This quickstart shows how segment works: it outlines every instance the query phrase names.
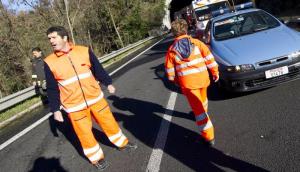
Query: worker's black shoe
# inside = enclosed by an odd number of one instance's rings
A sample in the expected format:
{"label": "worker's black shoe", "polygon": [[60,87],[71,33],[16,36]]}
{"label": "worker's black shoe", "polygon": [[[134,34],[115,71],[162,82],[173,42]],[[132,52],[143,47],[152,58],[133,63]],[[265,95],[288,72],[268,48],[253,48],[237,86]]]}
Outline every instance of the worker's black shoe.
{"label": "worker's black shoe", "polygon": [[102,159],[97,162],[98,163],[92,164],[100,171],[102,171],[106,169],[109,165],[104,159]]}
{"label": "worker's black shoe", "polygon": [[124,151],[131,152],[135,150],[135,148],[136,150],[138,146],[136,146],[138,145],[130,142],[128,142],[127,145],[123,146],[125,147],[118,148],[120,151]]}
{"label": "worker's black shoe", "polygon": [[205,145],[209,147],[213,147],[215,143],[215,142],[214,138],[213,140],[207,141],[205,141]]}

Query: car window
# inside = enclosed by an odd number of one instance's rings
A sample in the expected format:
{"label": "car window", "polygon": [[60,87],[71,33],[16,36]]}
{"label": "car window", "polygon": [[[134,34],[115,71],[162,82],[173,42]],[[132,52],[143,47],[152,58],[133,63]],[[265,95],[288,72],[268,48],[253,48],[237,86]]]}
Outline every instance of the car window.
{"label": "car window", "polygon": [[225,9],[229,7],[228,3],[227,1],[223,1],[223,2],[214,3],[212,4],[197,8],[196,10],[195,8],[195,14],[198,21],[200,21],[207,20],[211,18],[211,12],[214,11],[222,9]]}
{"label": "car window", "polygon": [[210,11],[208,6],[204,6],[204,7],[197,8],[195,11],[195,14],[198,20],[201,21],[206,20],[210,18]]}
{"label": "car window", "polygon": [[251,12],[237,15],[224,19],[215,22],[214,25],[214,36],[216,40],[224,40],[249,34],[276,27],[280,25],[280,24],[275,18],[263,11],[254,11],[256,12]]}

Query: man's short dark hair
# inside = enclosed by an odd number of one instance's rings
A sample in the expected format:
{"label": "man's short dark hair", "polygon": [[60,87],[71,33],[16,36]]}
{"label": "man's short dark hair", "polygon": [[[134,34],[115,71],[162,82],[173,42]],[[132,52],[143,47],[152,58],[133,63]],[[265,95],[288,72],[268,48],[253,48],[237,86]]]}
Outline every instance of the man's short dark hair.
{"label": "man's short dark hair", "polygon": [[41,52],[42,50],[38,47],[34,47],[33,49],[32,47],[32,52],[36,51]]}
{"label": "man's short dark hair", "polygon": [[48,36],[50,33],[57,32],[58,35],[63,38],[65,36],[67,36],[68,42],[69,40],[69,38],[67,30],[62,26],[53,26],[49,28],[46,33],[47,33]]}

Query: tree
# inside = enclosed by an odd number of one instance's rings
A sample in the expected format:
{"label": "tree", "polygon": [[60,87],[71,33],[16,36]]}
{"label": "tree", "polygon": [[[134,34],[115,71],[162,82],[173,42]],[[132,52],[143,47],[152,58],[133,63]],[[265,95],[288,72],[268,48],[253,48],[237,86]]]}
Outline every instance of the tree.
{"label": "tree", "polygon": [[28,11],[16,11],[9,8],[11,6],[4,6],[1,0],[0,1],[0,54],[1,58],[0,69],[0,88],[1,94],[6,95],[27,87],[31,85],[30,77],[31,73],[30,67],[31,49],[37,46],[41,47],[46,55],[52,52],[47,39],[46,31],[50,26],[57,25],[63,26],[69,30],[72,42],[78,44],[91,46],[96,54],[100,56],[130,44],[146,37],[151,29],[161,26],[164,13],[164,0],[116,0],[112,1],[106,0],[16,0],[9,0],[15,6],[22,4],[31,7]]}

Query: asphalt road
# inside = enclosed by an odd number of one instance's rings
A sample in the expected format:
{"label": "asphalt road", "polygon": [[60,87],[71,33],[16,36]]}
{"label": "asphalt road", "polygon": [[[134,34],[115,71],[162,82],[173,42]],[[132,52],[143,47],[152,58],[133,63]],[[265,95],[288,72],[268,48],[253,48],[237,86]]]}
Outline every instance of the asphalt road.
{"label": "asphalt road", "polygon": [[[137,143],[139,147],[135,152],[121,152],[115,149],[98,127],[94,125],[94,133],[101,146],[110,165],[105,171],[110,172],[144,172],[153,161],[157,170],[174,172],[179,171],[185,172],[194,171],[247,171],[251,172],[260,171],[300,171],[300,118],[299,114],[300,108],[300,80],[283,84],[279,86],[255,92],[244,94],[235,94],[222,92],[212,85],[209,91],[209,112],[213,123],[215,127],[216,145],[212,148],[205,147],[200,140],[195,123],[188,104],[185,98],[176,87],[169,84],[164,77],[164,69],[163,65],[165,52],[173,39],[167,38],[134,60],[115,74],[113,78],[117,91],[115,95],[110,95],[105,91],[106,97],[110,104],[111,109],[124,132],[131,141]],[[51,118],[0,151],[0,172],[68,171],[72,172],[91,171],[96,171],[84,157],[75,135],[70,127],[67,118],[64,124],[58,124]],[[35,119],[47,113],[47,108],[37,109],[26,118],[6,127],[0,131],[1,144],[27,126]],[[171,95],[176,95],[174,110],[166,109]],[[155,151],[163,148],[162,157],[157,156],[153,157],[153,147]],[[108,71],[113,71],[115,67],[110,67]]]}

